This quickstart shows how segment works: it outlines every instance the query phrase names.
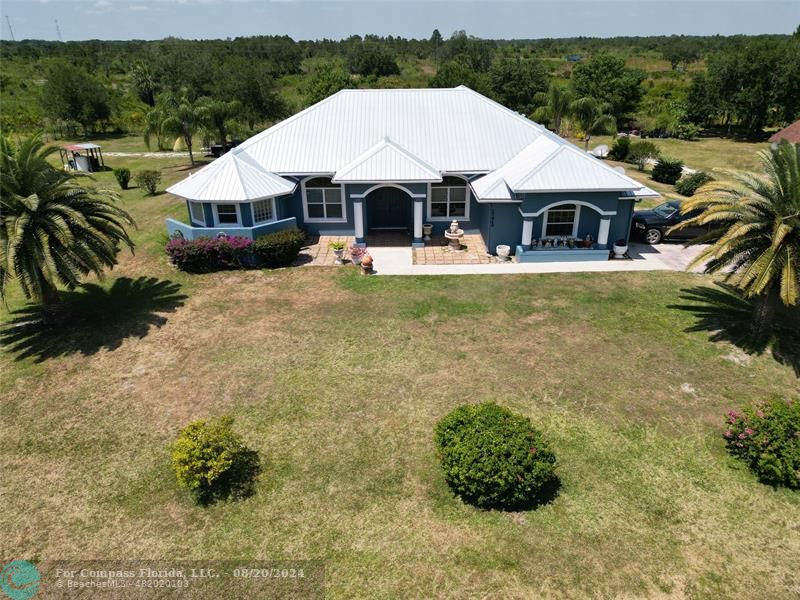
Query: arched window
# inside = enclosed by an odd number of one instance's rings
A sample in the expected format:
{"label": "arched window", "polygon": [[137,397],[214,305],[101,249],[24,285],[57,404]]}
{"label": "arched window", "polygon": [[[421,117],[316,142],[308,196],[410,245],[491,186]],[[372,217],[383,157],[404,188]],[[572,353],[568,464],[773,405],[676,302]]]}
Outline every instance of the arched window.
{"label": "arched window", "polygon": [[305,221],[314,222],[323,222],[327,221],[340,222],[346,221],[344,192],[342,186],[332,183],[330,178],[316,177],[304,181],[302,185],[302,195]]}
{"label": "arched window", "polygon": [[446,176],[441,183],[431,183],[431,192],[428,202],[428,220],[449,220],[455,218],[469,220],[469,192],[466,181],[458,177]]}
{"label": "arched window", "polygon": [[549,209],[544,214],[543,230],[542,235],[543,238],[554,237],[576,237],[577,235],[579,213],[580,206],[573,204],[562,204]]}

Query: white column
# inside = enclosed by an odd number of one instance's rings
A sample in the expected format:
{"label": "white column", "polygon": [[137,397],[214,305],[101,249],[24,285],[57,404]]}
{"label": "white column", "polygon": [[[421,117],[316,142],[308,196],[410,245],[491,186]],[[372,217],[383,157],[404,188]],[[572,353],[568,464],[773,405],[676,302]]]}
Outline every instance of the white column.
{"label": "white column", "polygon": [[597,244],[601,246],[605,246],[607,244],[610,225],[610,217],[603,217],[600,221]]}
{"label": "white column", "polygon": [[354,201],[353,205],[354,217],[354,221],[355,237],[359,239],[365,238],[364,237],[363,212],[362,207],[362,201]]}
{"label": "white column", "polygon": [[523,217],[523,223],[521,245],[525,247],[530,246],[532,242],[533,224],[533,219]]}
{"label": "white column", "polygon": [[415,240],[420,240],[423,235],[423,202],[419,200],[414,200],[414,227],[413,236]]}

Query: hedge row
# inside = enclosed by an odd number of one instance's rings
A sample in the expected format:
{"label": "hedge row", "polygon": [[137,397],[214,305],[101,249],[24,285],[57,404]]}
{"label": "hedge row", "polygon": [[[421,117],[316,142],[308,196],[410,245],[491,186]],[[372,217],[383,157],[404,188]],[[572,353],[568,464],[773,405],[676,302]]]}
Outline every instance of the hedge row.
{"label": "hedge row", "polygon": [[193,240],[187,240],[182,237],[176,237],[169,240],[165,249],[172,263],[181,270],[194,273],[206,273],[215,271],[253,267],[264,267],[273,268],[289,266],[299,253],[305,242],[305,235],[300,229],[288,229],[261,237],[256,240],[239,236],[222,236],[215,238],[201,238]]}

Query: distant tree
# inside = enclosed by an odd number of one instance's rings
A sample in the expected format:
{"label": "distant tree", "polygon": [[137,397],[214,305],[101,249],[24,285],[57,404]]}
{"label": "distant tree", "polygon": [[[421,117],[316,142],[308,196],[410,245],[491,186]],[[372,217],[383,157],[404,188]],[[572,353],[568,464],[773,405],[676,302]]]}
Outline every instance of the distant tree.
{"label": "distant tree", "polygon": [[254,61],[241,57],[231,57],[224,62],[215,78],[214,97],[222,99],[238,101],[241,105],[241,118],[246,121],[252,131],[257,121],[275,121],[290,115],[289,107],[279,94],[269,66],[260,61]]}
{"label": "distant tree", "polygon": [[211,98],[202,98],[198,103],[197,114],[205,128],[213,132],[217,137],[217,142],[223,144],[227,141],[227,131],[232,122],[236,120],[241,113],[241,103],[237,100],[218,100]]}
{"label": "distant tree", "polygon": [[42,305],[45,324],[60,324],[58,285],[72,289],[90,272],[101,278],[104,269],[114,267],[120,245],[135,246],[125,229],[136,225],[130,215],[113,203],[116,196],[111,191],[80,185],[74,176],[53,166],[48,157],[56,151],[55,145],[47,148],[39,135],[15,144],[0,138],[0,295],[4,295],[5,287],[12,278],[18,281],[24,294]]}
{"label": "distant tree", "polygon": [[487,71],[491,65],[495,46],[494,42],[470,36],[463,30],[454,33],[440,48],[439,57],[443,62],[451,61],[457,59],[467,64],[473,69],[482,73]]}
{"label": "distant tree", "polygon": [[612,103],[604,102],[599,102],[595,99],[590,97],[576,99],[570,106],[570,113],[577,123],[583,133],[585,144],[585,149],[588,151],[589,142],[592,135],[599,134],[616,134],[616,119],[612,113],[613,109]]}
{"label": "distant tree", "polygon": [[42,108],[47,115],[55,119],[80,123],[86,136],[99,122],[106,121],[111,115],[108,94],[104,86],[98,81],[83,70],[66,63],[59,63],[54,65],[48,70],[46,82],[43,86],[41,100]]}
{"label": "distant tree", "polygon": [[529,114],[535,105],[535,95],[547,90],[548,79],[547,71],[541,62],[535,59],[525,60],[518,56],[503,56],[493,63],[489,71],[489,81],[495,98],[504,105],[520,113]]}
{"label": "distant tree", "polygon": [[681,208],[682,214],[697,214],[681,223],[678,228],[711,226],[708,234],[692,240],[692,244],[711,243],[698,254],[689,267],[702,265],[707,273],[721,273],[724,279],[738,287],[749,297],[757,300],[754,309],[754,327],[757,333],[764,333],[774,317],[777,302],[789,306],[797,305],[800,300],[800,187],[800,144],[791,144],[784,141],[775,148],[761,153],[764,175],[738,174],[734,184],[727,182],[711,182],[691,198],[683,201]]}
{"label": "distant tree", "polygon": [[400,69],[393,54],[388,49],[376,42],[372,41],[366,41],[353,44],[347,56],[347,66],[351,73],[369,76],[367,75],[384,76],[395,75],[400,73]]}
{"label": "distant tree", "polygon": [[430,82],[428,87],[435,88],[452,88],[462,85],[486,95],[491,95],[491,89],[486,77],[482,74],[477,72],[463,60],[454,60],[445,63],[440,66],[436,74]]}
{"label": "distant tree", "polygon": [[342,69],[332,64],[325,64],[313,71],[305,83],[303,91],[305,100],[307,105],[312,105],[343,89],[350,87],[352,83],[349,74]]}
{"label": "distant tree", "polygon": [[577,64],[572,73],[572,85],[577,97],[582,98],[588,97],[593,98],[600,103],[606,103],[612,106],[611,114],[618,120],[622,120],[628,115],[635,111],[644,92],[641,83],[644,79],[644,74],[640,71],[626,68],[624,59],[604,53],[592,57],[589,61]]}
{"label": "distant tree", "polygon": [[165,137],[170,136],[181,137],[189,153],[191,163],[194,167],[193,146],[193,137],[201,126],[203,121],[203,114],[192,93],[185,87],[176,92],[167,92],[159,96],[155,107],[147,114],[147,126],[144,133],[145,144],[150,147],[152,136],[157,136],[160,143]]}
{"label": "distant tree", "polygon": [[672,70],[676,70],[680,66],[686,67],[692,62],[700,58],[700,53],[694,42],[690,39],[680,36],[681,37],[674,36],[662,47],[661,53],[664,59],[670,62]]}
{"label": "distant tree", "polygon": [[140,100],[152,108],[155,106],[156,90],[156,83],[152,71],[147,63],[139,61],[134,66],[132,70],[132,78],[135,89]]}
{"label": "distant tree", "polygon": [[429,41],[433,51],[436,51],[443,45],[444,41],[441,34],[438,29],[434,29],[432,33],[431,37]]}
{"label": "distant tree", "polygon": [[546,125],[560,135],[562,131],[562,123],[564,118],[570,114],[570,107],[574,99],[569,87],[552,82],[547,92],[541,92],[537,93],[534,99],[539,106],[534,112],[532,116],[533,120]]}
{"label": "distant tree", "polygon": [[692,80],[686,100],[686,108],[687,118],[693,123],[704,126],[710,123],[718,108],[716,95],[709,84],[705,74],[700,73],[695,75]]}
{"label": "distant tree", "polygon": [[649,160],[660,158],[660,151],[654,143],[648,140],[639,140],[629,144],[626,160],[637,165],[638,171],[643,171]]}

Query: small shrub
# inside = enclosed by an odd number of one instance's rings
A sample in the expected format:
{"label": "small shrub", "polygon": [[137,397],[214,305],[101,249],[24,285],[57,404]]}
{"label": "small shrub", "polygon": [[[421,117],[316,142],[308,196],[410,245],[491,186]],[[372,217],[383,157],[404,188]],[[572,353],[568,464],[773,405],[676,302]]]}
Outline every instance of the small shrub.
{"label": "small shrub", "polygon": [[345,243],[340,241],[333,241],[329,243],[329,248],[332,250],[338,251],[340,250],[344,250],[345,246]]}
{"label": "small shrub", "polygon": [[628,157],[630,149],[631,143],[630,137],[626,136],[622,136],[617,138],[609,152],[608,158],[618,161],[625,161]]}
{"label": "small shrub", "polygon": [[660,158],[652,170],[651,177],[654,181],[671,185],[676,183],[681,177],[683,168],[683,164],[680,160],[676,160],[667,158]]}
{"label": "small shrub", "polygon": [[178,438],[171,448],[171,461],[179,485],[190,491],[198,502],[204,503],[231,496],[245,496],[252,493],[254,481],[260,470],[258,454],[247,448],[242,437],[233,431],[233,417],[224,416],[214,420],[199,420],[191,423],[181,430]]}
{"label": "small shrub", "polygon": [[660,150],[653,142],[645,140],[640,140],[630,144],[626,160],[637,165],[639,171],[643,171],[648,160],[660,157]]}
{"label": "small shrub", "polygon": [[131,177],[131,171],[127,168],[116,168],[112,171],[121,189],[124,190],[128,189],[128,185]]}
{"label": "small shrub", "polygon": [[485,403],[478,405],[465,405],[457,408],[439,422],[436,429],[435,438],[446,480],[455,493],[465,501],[483,508],[520,509],[544,501],[557,484],[555,469],[556,459],[539,432],[534,429],[529,420],[493,403]]}
{"label": "small shrub", "polygon": [[258,264],[270,268],[286,267],[290,265],[298,255],[305,242],[305,233],[298,229],[288,229],[260,237],[253,243],[253,248]]}
{"label": "small shrub", "polygon": [[149,195],[154,195],[161,180],[161,175],[159,171],[155,170],[142,170],[134,174],[134,180],[138,186],[145,189]]}
{"label": "small shrub", "polygon": [[791,488],[800,488],[800,400],[788,401],[775,399],[761,404],[746,406],[741,412],[729,411],[727,418],[728,427],[724,434],[729,452],[733,455],[745,461],[762,482],[776,486],[785,486]]}
{"label": "small shrub", "polygon": [[181,270],[196,273],[204,273],[222,270],[242,268],[251,262],[253,242],[250,238],[234,236],[233,237],[203,238],[192,240],[186,240],[181,237],[171,239],[166,245],[165,249],[172,263]]}
{"label": "small shrub", "polygon": [[680,194],[688,197],[693,196],[697,189],[706,183],[714,180],[714,178],[708,174],[702,171],[698,171],[689,175],[682,176],[675,185],[676,191]]}

